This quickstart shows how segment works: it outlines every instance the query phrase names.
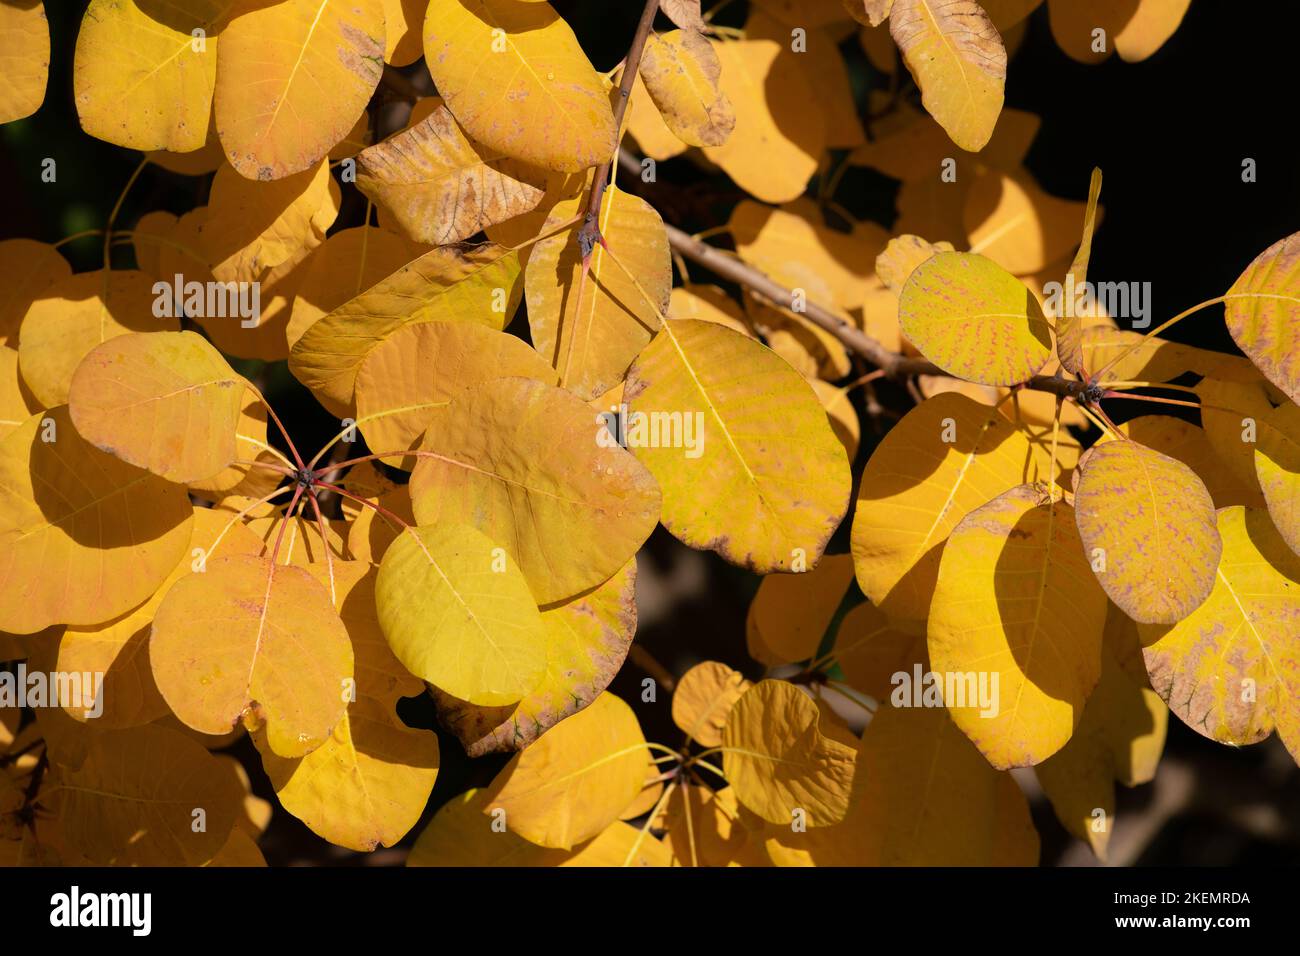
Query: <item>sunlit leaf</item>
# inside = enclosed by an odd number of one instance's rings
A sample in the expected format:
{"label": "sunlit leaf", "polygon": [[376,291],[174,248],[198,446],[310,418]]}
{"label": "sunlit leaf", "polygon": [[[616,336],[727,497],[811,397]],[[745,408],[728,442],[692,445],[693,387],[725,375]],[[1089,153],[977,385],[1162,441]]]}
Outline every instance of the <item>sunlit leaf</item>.
{"label": "sunlit leaf", "polygon": [[753,685],[739,673],[716,661],[706,661],[693,667],[680,678],[672,695],[672,717],[674,724],[690,738],[705,747],[720,746],[727,718],[736,701]]}
{"label": "sunlit leaf", "polygon": [[[648,428],[658,426],[659,442],[628,443],[632,450],[654,475],[663,491],[663,525],[690,546],[715,550],[729,561],[762,572],[815,566],[847,508],[850,486],[847,460],[815,395],[801,377],[762,345],[714,322],[671,319],[630,369],[625,394],[631,415],[639,415]],[[662,441],[664,424],[682,440]]]}
{"label": "sunlit leaf", "polygon": [[672,132],[690,146],[719,146],[727,140],[735,126],[736,118],[730,103],[718,87],[721,69],[718,57],[709,41],[699,33],[686,30],[675,30],[648,38],[639,67],[640,75],[650,96]]}
{"label": "sunlit leaf", "polygon": [[1125,439],[1095,445],[1080,462],[1075,497],[1076,520],[1086,556],[1105,592],[1127,614],[1140,623],[1173,623],[1184,618],[1209,597],[1223,545],[1216,529],[1213,503],[1203,483],[1185,464]]}
{"label": "sunlit leaf", "polygon": [[220,734],[242,722],[250,728],[264,727],[270,747],[277,754],[291,758],[305,755],[323,744],[344,715],[346,682],[353,676],[353,649],[327,589],[303,569],[270,563],[269,557],[219,556],[171,587],[156,614],[150,640],[150,659],[156,684],[174,713],[187,725],[205,734]]}
{"label": "sunlit leaf", "polygon": [[1240,276],[1226,294],[1225,319],[1233,339],[1265,376],[1294,402],[1300,402],[1300,232],[1275,243],[1258,256]]}
{"label": "sunlit leaf", "polygon": [[851,554],[825,555],[815,569],[796,574],[771,574],[764,578],[750,606],[746,625],[750,656],[770,666],[808,659],[814,656],[827,629],[854,577],[854,567]]}
{"label": "sunlit leaf", "polygon": [[[502,153],[555,171],[574,172],[610,161],[615,149],[616,128],[605,88],[567,23],[545,2],[520,3],[515,0],[431,0],[424,26],[425,62],[448,108],[472,138]],[[486,75],[494,78],[492,82],[481,82]]]}
{"label": "sunlit leaf", "polygon": [[0,61],[3,65],[0,76],[0,124],[24,118],[37,111],[44,101],[48,77],[50,57],[50,33],[43,2],[0,3]]}
{"label": "sunlit leaf", "polygon": [[591,705],[559,723],[527,749],[513,757],[493,781],[484,796],[484,814],[496,809],[504,810],[506,827],[538,846],[568,849],[594,836],[618,820],[619,815],[642,789],[649,755],[636,715],[626,703],[609,693],[602,693]]}

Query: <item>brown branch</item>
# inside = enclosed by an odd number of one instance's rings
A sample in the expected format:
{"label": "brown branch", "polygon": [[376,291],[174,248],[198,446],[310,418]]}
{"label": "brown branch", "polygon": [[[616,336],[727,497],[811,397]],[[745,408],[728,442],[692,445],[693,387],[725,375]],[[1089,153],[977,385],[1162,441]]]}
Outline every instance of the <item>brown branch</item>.
{"label": "brown branch", "polygon": [[[796,314],[831,334],[852,352],[860,355],[895,379],[919,375],[955,377],[927,360],[896,353],[831,311],[811,301],[803,301],[801,309],[794,309],[794,293],[752,266],[691,236],[675,226],[665,223],[670,246],[682,256]],[[1086,383],[1066,379],[1058,376],[1036,375],[1023,384],[1024,388],[1077,399],[1086,389]],[[641,164],[627,149],[621,149],[619,159],[622,166],[630,172],[641,173]]]}
{"label": "brown branch", "polygon": [[[640,59],[654,19],[659,7],[659,0],[645,0],[645,4],[627,56],[624,60],[619,89],[619,99],[614,110],[614,121],[617,137],[622,133],[623,121],[631,91],[639,68]],[[597,169],[590,193],[587,211],[577,237],[584,262],[588,259],[596,244],[604,244],[599,225],[599,211],[611,170],[609,163],[602,163]]]}

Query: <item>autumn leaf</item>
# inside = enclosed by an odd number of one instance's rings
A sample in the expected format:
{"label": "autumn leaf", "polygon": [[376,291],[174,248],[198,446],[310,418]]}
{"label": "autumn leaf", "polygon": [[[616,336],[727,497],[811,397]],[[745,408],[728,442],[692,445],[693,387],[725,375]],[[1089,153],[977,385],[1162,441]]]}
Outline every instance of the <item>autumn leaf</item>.
{"label": "autumn leaf", "polygon": [[[1084,220],[1083,233],[1079,248],[1067,274],[1066,283],[1074,289],[1082,288],[1087,280],[1087,271],[1098,208],[1097,204],[1101,187],[1102,177],[1100,168],[1093,168]],[[1056,318],[1056,351],[1063,369],[1081,376],[1084,371],[1081,335],[1082,323],[1072,308],[1068,308]]]}
{"label": "autumn leaf", "polygon": [[805,660],[814,656],[832,619],[854,578],[854,566],[851,554],[825,555],[815,569],[796,574],[771,574],[764,577],[749,609],[746,626],[750,656],[770,666]]}
{"label": "autumn leaf", "polygon": [[[731,562],[763,572],[815,566],[846,508],[849,491],[847,460],[815,395],[804,380],[764,346],[714,322],[671,319],[630,369],[624,396],[631,413],[645,422],[681,422],[681,443],[663,448],[664,442],[638,441],[631,449],[655,477],[663,491],[663,526],[690,546],[715,550]],[[694,429],[694,451],[685,440],[688,421]]]}
{"label": "autumn leaf", "polygon": [[928,649],[934,673],[957,676],[961,683],[944,686],[945,702],[955,722],[997,770],[1037,764],[1059,750],[1072,736],[1101,673],[1101,649],[1107,602],[1088,565],[1069,504],[1047,498],[1042,487],[1020,484],[967,515],[953,530],[943,551],[928,623]]}
{"label": "autumn leaf", "polygon": [[691,146],[719,146],[725,143],[735,126],[736,118],[730,103],[719,87],[721,68],[719,58],[710,42],[699,33],[687,30],[677,30],[648,38],[639,67],[640,75],[650,96],[670,130],[681,140]]}
{"label": "autumn leaf", "polygon": [[923,104],[961,149],[978,152],[989,140],[1002,107],[1008,57],[1000,35],[982,8],[971,0],[957,0],[944,4],[928,0],[894,0],[889,18],[891,34],[922,93]]}
{"label": "autumn leaf", "polygon": [[424,526],[458,519],[472,524],[507,551],[520,568],[536,601],[544,605],[566,600],[607,580],[633,556],[653,529],[659,515],[661,498],[656,482],[644,465],[611,439],[603,421],[585,404],[564,390],[535,380],[512,377],[485,381],[462,390],[448,405],[432,410],[410,486],[416,519]]}
{"label": "autumn leaf", "polygon": [[537,688],[546,673],[545,631],[533,597],[520,570],[493,541],[469,525],[444,523],[436,527],[420,527],[398,537],[385,552],[374,589],[379,623],[395,655],[410,672],[447,693],[474,704],[499,706],[516,702]]}
{"label": "autumn leaf", "polygon": [[546,172],[509,157],[505,152],[476,144],[465,135],[447,107],[439,104],[425,120],[360,153],[357,163],[357,187],[393,217],[404,234],[413,241],[441,245],[465,240],[487,227],[526,213],[543,199]]}
{"label": "autumn leaf", "polygon": [[183,488],[104,453],[79,436],[64,405],[33,416],[0,440],[0,590],[7,598],[0,606],[0,630],[31,634],[53,624],[92,625],[107,621],[138,605],[152,594],[185,552],[190,539],[192,510]]}
{"label": "autumn leaf", "polygon": [[722,733],[723,771],[741,803],[770,823],[789,826],[793,822],[802,822],[809,828],[831,826],[845,818],[854,777],[856,755],[853,748],[824,735],[819,728],[819,711],[812,699],[789,683],[766,679],[750,688],[733,706]]}
{"label": "autumn leaf", "polygon": [[[530,254],[525,272],[525,286],[533,345],[559,372],[561,384],[586,401],[605,392],[624,377],[630,364],[658,331],[673,282],[667,233],[657,212],[640,198],[611,186],[603,195],[598,223],[608,250],[598,245],[591,253],[589,270],[583,282],[582,255],[574,236],[578,225],[537,242]],[[553,208],[541,232],[550,233],[579,214],[579,199],[562,201]]]}
{"label": "autumn leaf", "polygon": [[234,0],[184,0],[166,5],[165,11],[147,0],[92,0],[83,17],[77,39],[73,72],[74,95],[82,128],[90,135],[124,147],[185,153],[200,149],[205,143],[216,77],[218,37]]}
{"label": "autumn leaf", "polygon": [[1223,544],[1215,525],[1213,502],[1203,483],[1185,464],[1130,441],[1123,440],[1098,444],[1080,461],[1075,498],[1075,515],[1084,550],[1099,582],[1110,598],[1133,619],[1141,623],[1172,624],[1186,617],[1208,598],[1213,586]]}
{"label": "autumn leaf", "polygon": [[275,4],[241,3],[220,35],[214,105],[217,131],[228,160],[242,177],[257,180],[278,180],[312,168],[350,132],[378,84],[382,72],[386,38],[384,0],[287,0]]}
{"label": "autumn leaf", "polygon": [[161,332],[157,333],[132,333],[111,339],[91,351],[76,369],[69,392],[69,410],[79,433],[102,450],[178,484],[208,478],[229,465],[238,453],[236,432],[248,385],[206,340],[192,332]]}
{"label": "autumn leaf", "polygon": [[970,512],[1017,485],[1045,477],[1045,466],[1024,435],[993,409],[956,393],[943,393],[930,398],[906,415],[878,446],[864,469],[853,519],[852,546],[859,586],[876,607],[900,620],[926,620],[945,540],[957,524]]}
{"label": "autumn leaf", "polygon": [[559,722],[587,706],[604,691],[625,660],[636,628],[635,586],[636,562],[631,561],[597,588],[566,601],[540,609],[546,648],[546,673],[538,687],[514,705],[494,707],[469,704],[435,688],[431,689],[442,722],[459,738],[471,758],[494,752],[519,750],[530,745]]}
{"label": "autumn leaf", "polygon": [[0,59],[5,65],[0,83],[0,124],[24,118],[36,112],[44,102],[50,61],[50,33],[43,2],[30,2],[22,5],[7,3],[0,6]]}
{"label": "autumn leaf", "polygon": [[[501,153],[547,169],[570,173],[611,161],[615,148],[616,131],[613,114],[600,79],[565,21],[545,2],[520,3],[515,0],[432,0],[425,18],[424,45],[426,65],[448,108],[472,138]],[[477,82],[484,74],[498,76],[499,82]]]}
{"label": "autumn leaf", "polygon": [[1300,340],[1297,336],[1297,308],[1300,303],[1300,234],[1295,234],[1275,243],[1257,257],[1236,281],[1225,296],[1225,321],[1233,339],[1265,376],[1294,402],[1300,403]]}
{"label": "autumn leaf", "polygon": [[1139,630],[1152,686],[1176,715],[1199,734],[1237,746],[1261,741],[1276,729],[1292,757],[1300,756],[1300,688],[1296,687],[1295,640],[1300,619],[1300,558],[1288,548],[1264,513],[1236,506],[1219,510],[1216,535],[1222,537],[1223,551],[1208,599],[1173,624],[1141,624]]}
{"label": "autumn leaf", "polygon": [[963,380],[990,385],[1013,385],[1025,381],[1042,369],[1051,356],[1051,332],[1037,300],[1019,280],[984,255],[941,251],[911,272],[900,295],[899,319],[902,332],[930,361]]}
{"label": "autumn leaf", "polygon": [[642,788],[649,756],[639,724],[630,706],[606,691],[589,706],[562,721],[530,747],[513,757],[495,778],[483,797],[483,813],[502,810],[508,830],[539,846],[568,850],[591,838],[618,820],[619,815]]}
{"label": "autumn leaf", "polygon": [[1300,554],[1300,407],[1289,403],[1278,406],[1260,423],[1259,440],[1254,451],[1254,463],[1267,508],[1274,525],[1293,552]]}
{"label": "autumn leaf", "polygon": [[345,684],[353,675],[353,652],[345,629],[331,601],[329,591],[303,569],[273,564],[269,557],[235,556],[216,558],[172,586],[157,611],[151,633],[149,650],[154,679],[172,711],[187,725],[206,734],[222,733],[242,722],[250,728],[265,727],[269,747],[283,757],[301,757],[323,744],[345,713]]}
{"label": "autumn leaf", "polygon": [[739,673],[717,661],[707,661],[696,665],[685,673],[674,688],[672,700],[672,717],[674,724],[691,739],[705,747],[719,746],[730,711],[752,684]]}

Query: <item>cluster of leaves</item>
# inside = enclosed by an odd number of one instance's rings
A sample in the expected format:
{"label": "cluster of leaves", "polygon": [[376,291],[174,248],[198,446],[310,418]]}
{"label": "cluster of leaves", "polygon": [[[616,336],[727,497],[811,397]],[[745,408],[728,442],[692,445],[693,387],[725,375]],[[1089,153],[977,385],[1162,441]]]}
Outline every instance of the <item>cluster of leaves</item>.
{"label": "cluster of leaves", "polygon": [[[1101,177],[1084,205],[1048,197],[1021,167],[1038,120],[1002,107],[1004,40],[1038,4],[754,0],[742,28],[714,26],[690,0],[662,0],[675,29],[638,35],[615,89],[549,3],[530,0],[91,0],[77,40],[74,78],[82,127],[166,170],[211,179],[207,202],[179,216],[150,211],[128,231],[105,225],[103,268],[74,275],[58,248],[26,239],[0,243],[7,287],[0,311],[0,657],[35,672],[104,674],[98,696],[0,714],[0,861],[248,865],[271,812],[223,749],[247,731],[282,808],[330,842],[364,852],[402,840],[424,813],[439,769],[439,738],[398,718],[397,701],[426,691],[467,754],[513,753],[489,785],[447,802],[418,837],[409,862],[424,865],[794,865],[1036,862],[1039,842],[1011,768],[1033,766],[1064,825],[1104,854],[1117,781],[1132,785],[1153,775],[1169,709],[1214,740],[1255,743],[1276,729],[1300,752],[1294,637],[1300,617],[1298,236],[1269,248],[1219,300],[1245,358],[1206,352],[1051,309],[1041,299],[1048,279],[1085,283]],[[747,621],[750,655],[789,679],[750,680],[716,660],[687,671],[670,697],[681,745],[647,741],[631,706],[607,691],[636,634],[636,553],[656,526],[764,577]],[[636,193],[607,184],[625,127],[645,155],[713,164],[749,194],[725,224],[739,261],[839,320],[841,328],[755,292],[692,282],[659,213]],[[854,341],[916,363],[915,400],[857,475],[849,554],[825,553],[853,504],[860,424],[851,393],[873,388]],[[1187,3],[1108,4],[1095,17],[1050,0],[1051,27],[1067,52],[1087,50],[1097,19],[1127,60],[1150,54],[1175,28]],[[281,361],[340,423],[340,434],[309,459],[300,454],[273,407],[230,358]],[[971,705],[886,706],[899,673],[996,674],[1003,704],[993,718]],[[0,119],[30,114],[43,93],[40,4],[4,2],[5,42],[33,64],[5,87]],[[838,208],[834,186],[848,165],[870,166],[902,181],[893,233]],[[1153,415],[1113,427],[1100,402],[1190,375],[1202,426]],[[615,406],[655,420],[705,422],[698,456],[665,442],[615,443],[597,414]],[[381,75],[421,58],[439,95],[413,99],[404,128],[385,136],[375,123]],[[892,93],[865,112],[853,97],[838,43],[856,31]],[[169,284],[176,275],[208,288],[256,284],[262,307],[250,325]],[[340,229],[342,194],[354,185],[369,201],[362,224]],[[860,734],[831,705],[849,697],[875,710]],[[804,195],[831,150],[844,151],[840,169]],[[932,118],[902,95],[905,63]],[[903,61],[879,51],[885,16]],[[114,268],[117,247],[134,251],[135,268]],[[159,317],[157,281],[175,298]]]}

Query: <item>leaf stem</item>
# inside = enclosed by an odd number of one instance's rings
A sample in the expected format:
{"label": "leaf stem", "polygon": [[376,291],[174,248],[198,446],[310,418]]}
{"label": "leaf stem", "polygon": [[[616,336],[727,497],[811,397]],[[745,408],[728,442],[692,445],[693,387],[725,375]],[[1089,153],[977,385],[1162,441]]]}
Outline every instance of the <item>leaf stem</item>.
{"label": "leaf stem", "polygon": [[1092,381],[1098,381],[1117,364],[1134,350],[1141,347],[1161,332],[1187,317],[1207,307],[1224,302],[1227,296],[1218,296],[1192,306],[1176,315],[1145,334],[1139,341],[1132,343],[1125,347],[1099,371],[1093,376]]}
{"label": "leaf stem", "polygon": [[105,271],[110,270],[111,244],[113,232],[112,228],[128,193],[149,162],[147,154],[141,160],[121,191],[108,217],[104,231],[103,256],[103,267]]}
{"label": "leaf stem", "polygon": [[[628,103],[646,41],[659,6],[659,0],[645,0],[641,16],[624,64],[619,87],[619,98],[614,110],[616,136],[620,136]],[[604,245],[598,222],[599,212],[604,192],[610,176],[611,164],[602,163],[597,169],[590,193],[584,221],[577,236],[585,264],[589,259],[591,250],[596,244]],[[616,157],[619,148],[616,140]]]}

